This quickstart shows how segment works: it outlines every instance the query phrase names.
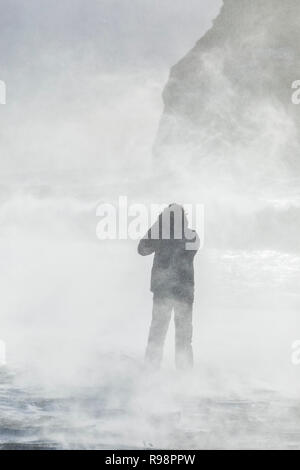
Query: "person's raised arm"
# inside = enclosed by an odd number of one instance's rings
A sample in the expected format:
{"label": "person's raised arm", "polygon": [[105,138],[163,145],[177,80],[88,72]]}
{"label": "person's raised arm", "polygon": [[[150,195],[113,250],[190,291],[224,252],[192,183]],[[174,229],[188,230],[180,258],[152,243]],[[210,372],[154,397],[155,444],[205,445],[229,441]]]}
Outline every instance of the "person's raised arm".
{"label": "person's raised arm", "polygon": [[154,224],[148,231],[144,237],[140,241],[138,247],[138,253],[142,256],[147,256],[152,254],[159,249],[159,244],[160,246],[162,235],[162,213]]}
{"label": "person's raised arm", "polygon": [[148,230],[148,231],[144,237],[140,240],[138,247],[138,253],[142,256],[147,256],[152,254],[157,250],[159,241],[155,235],[155,231],[154,229],[155,225]]}
{"label": "person's raised arm", "polygon": [[138,246],[138,253],[142,256],[146,256],[150,255],[155,252],[155,247],[153,241],[153,240],[147,238],[147,236],[143,238],[142,238],[139,243]]}

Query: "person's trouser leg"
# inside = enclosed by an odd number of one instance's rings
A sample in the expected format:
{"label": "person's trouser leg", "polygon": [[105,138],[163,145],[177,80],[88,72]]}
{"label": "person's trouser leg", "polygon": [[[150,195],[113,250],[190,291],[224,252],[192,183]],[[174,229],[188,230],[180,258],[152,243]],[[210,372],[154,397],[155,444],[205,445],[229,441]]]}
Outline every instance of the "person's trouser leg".
{"label": "person's trouser leg", "polygon": [[153,300],[153,304],[152,321],[150,329],[147,348],[145,357],[147,362],[153,366],[158,368],[162,360],[164,343],[171,317],[172,309],[172,301],[168,298],[154,295]]}
{"label": "person's trouser leg", "polygon": [[192,338],[193,331],[192,320],[193,304],[188,302],[177,300],[174,305],[175,317],[175,343],[176,349],[175,353],[176,361],[176,365],[177,369],[188,369],[193,367],[193,361]]}

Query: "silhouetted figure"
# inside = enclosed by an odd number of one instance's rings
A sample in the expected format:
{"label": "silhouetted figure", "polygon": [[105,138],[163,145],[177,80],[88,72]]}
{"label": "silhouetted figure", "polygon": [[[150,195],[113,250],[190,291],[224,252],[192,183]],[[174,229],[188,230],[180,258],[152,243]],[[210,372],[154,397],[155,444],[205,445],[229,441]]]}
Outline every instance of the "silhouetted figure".
{"label": "silhouetted figure", "polygon": [[159,367],[162,359],[164,342],[170,321],[173,308],[174,312],[176,335],[176,368],[185,369],[192,367],[193,363],[192,338],[192,316],[194,297],[194,273],[193,260],[200,246],[199,238],[196,232],[188,228],[188,222],[183,207],[173,203],[160,215],[158,220],[139,243],[138,253],[143,256],[154,254],[154,260],[151,279],[151,290],[153,294],[153,309],[152,320],[146,353],[146,361],[155,367]]}

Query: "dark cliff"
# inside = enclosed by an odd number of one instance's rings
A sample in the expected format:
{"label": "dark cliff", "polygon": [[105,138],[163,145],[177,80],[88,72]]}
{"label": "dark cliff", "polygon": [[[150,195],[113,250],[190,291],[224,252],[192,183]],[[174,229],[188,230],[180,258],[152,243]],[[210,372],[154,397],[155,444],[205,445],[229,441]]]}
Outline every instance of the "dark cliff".
{"label": "dark cliff", "polygon": [[296,0],[224,0],[224,4],[211,29],[202,37],[191,51],[171,70],[170,77],[163,94],[164,110],[154,148],[155,158],[171,166],[173,161],[180,162],[187,168],[195,168],[204,161],[216,160],[229,161],[236,165],[241,165],[241,161],[247,161],[248,170],[260,168],[264,174],[298,165],[299,155],[298,129],[300,124],[300,107],[292,103],[292,83],[300,78],[300,53],[299,49],[300,31],[300,2]]}

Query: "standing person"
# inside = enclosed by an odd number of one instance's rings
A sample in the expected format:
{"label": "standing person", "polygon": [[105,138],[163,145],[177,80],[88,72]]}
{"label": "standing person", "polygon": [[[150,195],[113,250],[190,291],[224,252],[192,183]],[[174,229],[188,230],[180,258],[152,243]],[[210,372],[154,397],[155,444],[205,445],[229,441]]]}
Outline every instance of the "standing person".
{"label": "standing person", "polygon": [[146,352],[146,361],[154,367],[159,368],[162,359],[164,343],[171,317],[172,311],[174,309],[175,328],[176,364],[177,369],[187,369],[193,367],[192,332],[192,317],[194,297],[194,271],[193,262],[200,245],[199,237],[196,232],[188,228],[188,221],[182,206],[171,204],[159,217],[155,224],[139,242],[138,253],[143,256],[154,254],[154,259],[151,280],[151,290],[153,294],[153,306],[152,319]]}

